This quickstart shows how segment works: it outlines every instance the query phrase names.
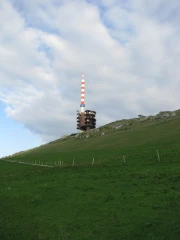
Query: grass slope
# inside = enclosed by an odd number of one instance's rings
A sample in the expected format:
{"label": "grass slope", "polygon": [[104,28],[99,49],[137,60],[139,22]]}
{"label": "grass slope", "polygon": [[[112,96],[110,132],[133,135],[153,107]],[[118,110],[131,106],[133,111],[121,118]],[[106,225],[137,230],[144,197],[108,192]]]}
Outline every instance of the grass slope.
{"label": "grass slope", "polygon": [[[180,160],[179,140],[180,124],[179,110],[175,116],[151,118],[123,120],[112,123],[93,131],[74,136],[69,136],[31,150],[17,154],[8,158],[17,161],[35,161],[54,162],[58,160],[63,160],[66,166],[62,168],[47,168],[0,161],[0,239],[6,240],[13,239],[59,239],[64,240],[95,239],[150,240],[179,240],[180,236]],[[159,150],[161,161],[157,160],[157,149]],[[93,156],[95,160],[95,166],[90,166]],[[122,155],[126,157],[126,164],[123,164]],[[71,166],[74,157],[76,166]]]}
{"label": "grass slope", "polygon": [[[72,159],[75,159],[76,164],[90,164],[93,158],[95,158],[96,163],[109,162],[113,163],[122,158],[122,155],[126,155],[131,163],[135,163],[133,158],[139,158],[139,161],[143,163],[145,159],[152,159],[156,158],[156,150],[161,151],[162,157],[169,156],[176,158],[175,152],[178,154],[180,143],[179,139],[180,127],[180,111],[176,111],[176,116],[165,118],[153,118],[155,120],[137,121],[137,119],[123,120],[115,122],[92,131],[74,136],[69,136],[55,141],[37,148],[24,152],[15,155],[10,157],[13,160],[21,161],[22,160],[30,161],[53,162],[62,160],[67,165],[72,165]],[[123,128],[115,129],[113,127],[123,123]]]}

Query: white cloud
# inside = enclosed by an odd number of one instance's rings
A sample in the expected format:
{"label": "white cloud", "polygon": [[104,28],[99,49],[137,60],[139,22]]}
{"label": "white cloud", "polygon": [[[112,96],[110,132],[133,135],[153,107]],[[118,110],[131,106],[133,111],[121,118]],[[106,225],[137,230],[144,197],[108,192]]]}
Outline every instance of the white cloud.
{"label": "white cloud", "polygon": [[[66,133],[74,132],[76,125],[76,111],[79,107],[81,71],[85,71],[86,85],[86,108],[97,110],[98,125],[122,118],[132,117],[138,114],[151,114],[164,109],[170,110],[179,108],[180,103],[178,90],[180,86],[178,64],[180,60],[180,48],[178,18],[175,13],[174,18],[170,14],[180,7],[176,0],[172,4],[167,1],[163,1],[159,4],[155,1],[149,1],[146,6],[143,1],[116,1],[100,1],[105,7],[104,12],[93,1],[88,3],[82,0],[70,1],[25,1],[19,0],[7,1],[3,0],[0,4],[0,21],[5,23],[0,28],[0,50],[2,58],[0,60],[0,98],[7,106],[6,111],[8,116],[22,123],[34,133],[39,135],[43,141],[54,139]],[[160,8],[164,13],[159,15]]]}

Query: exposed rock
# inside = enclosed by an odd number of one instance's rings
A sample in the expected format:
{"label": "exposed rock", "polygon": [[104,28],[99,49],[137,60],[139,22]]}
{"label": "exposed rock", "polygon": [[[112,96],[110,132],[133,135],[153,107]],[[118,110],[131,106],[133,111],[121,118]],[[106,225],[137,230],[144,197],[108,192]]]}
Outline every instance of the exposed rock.
{"label": "exposed rock", "polygon": [[105,132],[102,132],[101,135],[105,135]]}
{"label": "exposed rock", "polygon": [[93,129],[94,132],[99,132],[101,130],[97,129]]}
{"label": "exposed rock", "polygon": [[176,116],[176,112],[171,112],[171,116]]}
{"label": "exposed rock", "polygon": [[117,129],[121,128],[123,125],[119,125],[117,126],[116,126],[113,128]]}
{"label": "exposed rock", "polygon": [[161,116],[161,118],[165,118],[170,117],[170,114],[168,113],[163,113]]}
{"label": "exposed rock", "polygon": [[161,112],[155,116],[154,115],[154,119],[157,119],[155,120],[159,119],[163,119],[168,118],[174,116],[176,116],[176,112],[173,112],[168,111],[164,112]]}
{"label": "exposed rock", "polygon": [[149,118],[146,116],[141,116],[139,120],[140,121],[145,121]]}
{"label": "exposed rock", "polygon": [[122,125],[124,124],[118,124],[111,127],[114,129],[118,129],[124,126]]}
{"label": "exposed rock", "polygon": [[89,138],[90,136],[91,135],[86,135],[86,138]]}

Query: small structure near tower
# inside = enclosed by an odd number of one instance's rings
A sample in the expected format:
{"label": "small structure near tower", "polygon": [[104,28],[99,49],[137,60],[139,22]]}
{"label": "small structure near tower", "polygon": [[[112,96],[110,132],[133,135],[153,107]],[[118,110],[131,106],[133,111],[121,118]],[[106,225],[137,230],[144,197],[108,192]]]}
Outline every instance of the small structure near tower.
{"label": "small structure near tower", "polygon": [[92,129],[96,128],[96,112],[91,110],[85,110],[85,86],[84,73],[82,73],[81,91],[81,98],[80,111],[77,112],[77,129],[79,129],[81,131],[88,131]]}

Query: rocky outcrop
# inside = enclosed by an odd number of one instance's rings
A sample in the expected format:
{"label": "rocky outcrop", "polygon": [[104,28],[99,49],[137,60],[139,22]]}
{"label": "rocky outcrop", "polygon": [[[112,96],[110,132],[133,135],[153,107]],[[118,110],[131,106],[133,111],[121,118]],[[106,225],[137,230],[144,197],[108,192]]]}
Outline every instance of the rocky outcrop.
{"label": "rocky outcrop", "polygon": [[123,119],[106,125],[95,129],[93,129],[88,132],[74,133],[68,136],[66,135],[61,138],[61,139],[51,142],[54,143],[57,141],[64,141],[70,138],[79,139],[86,139],[98,137],[108,135],[106,136],[110,135],[112,130],[123,131],[130,130],[136,126],[137,125],[141,124],[152,123],[158,121],[161,123],[163,123],[167,121],[169,119],[178,115],[179,117],[180,113],[180,110],[176,110],[178,111],[164,111],[160,112],[156,115],[152,116],[153,115],[146,116],[139,114],[137,118],[129,119]]}

